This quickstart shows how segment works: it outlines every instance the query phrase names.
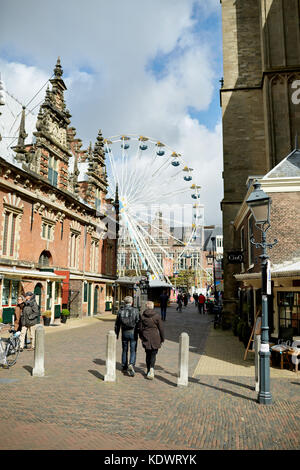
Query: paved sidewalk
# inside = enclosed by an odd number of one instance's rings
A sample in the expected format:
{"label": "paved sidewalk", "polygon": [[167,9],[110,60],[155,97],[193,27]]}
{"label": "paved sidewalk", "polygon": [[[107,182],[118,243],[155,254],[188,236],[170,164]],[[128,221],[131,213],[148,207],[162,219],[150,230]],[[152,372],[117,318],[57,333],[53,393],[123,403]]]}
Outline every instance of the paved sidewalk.
{"label": "paved sidewalk", "polygon": [[[253,358],[244,364],[243,358],[244,348],[232,333],[213,329],[210,316],[198,314],[193,304],[179,313],[172,307],[168,309],[165,325],[166,340],[158,354],[155,379],[149,382],[145,377],[145,353],[139,342],[137,354],[136,375],[133,379],[121,372],[121,341],[117,341],[117,379],[115,383],[107,383],[102,380],[105,373],[106,335],[114,326],[114,318],[104,320],[95,317],[79,320],[68,320],[65,325],[45,328],[45,378],[32,377],[33,353],[24,350],[15,366],[8,370],[0,369],[0,396],[1,402],[0,449],[90,449],[121,450],[140,449],[144,450],[211,449],[298,449],[300,444],[299,407],[299,376],[290,371],[276,371],[271,377],[271,388],[274,404],[267,406],[257,404],[254,387]],[[189,372],[189,387],[177,387],[179,336],[184,330],[190,337]],[[239,359],[236,354],[238,349],[241,353]]]}

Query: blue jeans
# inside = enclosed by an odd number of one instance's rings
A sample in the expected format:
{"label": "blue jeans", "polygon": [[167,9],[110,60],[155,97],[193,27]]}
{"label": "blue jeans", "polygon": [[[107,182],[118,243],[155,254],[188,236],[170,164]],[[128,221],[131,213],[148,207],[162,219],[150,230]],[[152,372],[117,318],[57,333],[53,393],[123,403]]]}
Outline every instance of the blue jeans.
{"label": "blue jeans", "polygon": [[166,318],[166,313],[167,307],[165,306],[161,306],[161,316],[162,320],[165,320]]}
{"label": "blue jeans", "polygon": [[134,330],[123,330],[122,333],[122,367],[125,368],[128,366],[128,346],[130,343],[130,357],[129,364],[130,364],[134,366],[136,361],[137,339]]}

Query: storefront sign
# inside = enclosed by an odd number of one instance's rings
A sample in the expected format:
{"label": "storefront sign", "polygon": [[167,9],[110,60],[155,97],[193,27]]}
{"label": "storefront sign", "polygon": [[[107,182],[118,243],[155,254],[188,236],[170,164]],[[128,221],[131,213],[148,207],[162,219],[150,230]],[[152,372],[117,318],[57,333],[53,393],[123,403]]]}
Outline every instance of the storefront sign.
{"label": "storefront sign", "polygon": [[239,264],[244,262],[244,259],[243,252],[239,251],[231,251],[233,252],[228,252],[227,255],[228,262],[231,264]]}

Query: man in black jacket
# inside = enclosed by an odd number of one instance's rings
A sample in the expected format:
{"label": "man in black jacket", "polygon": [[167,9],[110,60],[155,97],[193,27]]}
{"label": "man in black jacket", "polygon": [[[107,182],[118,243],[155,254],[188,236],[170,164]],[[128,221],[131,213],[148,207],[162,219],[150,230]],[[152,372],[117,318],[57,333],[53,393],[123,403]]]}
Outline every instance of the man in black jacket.
{"label": "man in black jacket", "polygon": [[161,314],[161,318],[164,322],[166,319],[166,314],[169,298],[168,294],[167,296],[167,291],[164,291],[160,296],[160,300]]}
{"label": "man in black jacket", "polygon": [[35,300],[35,296],[33,292],[27,292],[25,295],[24,307],[22,311],[21,318],[22,328],[20,338],[20,349],[23,350],[24,346],[26,332],[30,333],[31,339],[31,346],[29,350],[35,350],[35,329],[38,322],[39,312],[39,307]]}
{"label": "man in black jacket", "polygon": [[[133,302],[133,297],[127,296],[124,300],[125,305],[119,310],[115,324],[115,332],[118,340],[120,329],[122,330],[122,370],[127,372],[132,378],[135,374],[134,368],[136,360],[136,354],[138,335],[137,328],[140,318],[138,310],[132,306]],[[130,355],[129,366],[128,363],[128,346],[130,343]]]}

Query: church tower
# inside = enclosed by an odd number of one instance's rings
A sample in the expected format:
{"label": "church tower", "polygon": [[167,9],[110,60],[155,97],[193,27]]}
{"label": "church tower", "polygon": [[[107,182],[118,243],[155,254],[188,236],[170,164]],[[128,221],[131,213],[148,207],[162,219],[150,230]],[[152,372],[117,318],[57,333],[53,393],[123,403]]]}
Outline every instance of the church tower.
{"label": "church tower", "polygon": [[226,254],[231,250],[240,249],[240,241],[234,231],[233,222],[247,190],[247,181],[249,176],[262,176],[280,162],[294,148],[295,136],[300,134],[300,105],[295,98],[297,82],[300,78],[300,6],[298,0],[221,0],[222,8],[223,42],[223,66],[224,78],[221,90],[222,120],[223,124],[224,196],[222,203],[224,246],[224,293],[225,309],[234,312],[237,301],[237,290],[234,278],[235,266],[228,263]]}

